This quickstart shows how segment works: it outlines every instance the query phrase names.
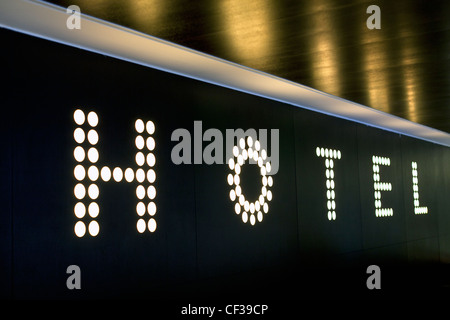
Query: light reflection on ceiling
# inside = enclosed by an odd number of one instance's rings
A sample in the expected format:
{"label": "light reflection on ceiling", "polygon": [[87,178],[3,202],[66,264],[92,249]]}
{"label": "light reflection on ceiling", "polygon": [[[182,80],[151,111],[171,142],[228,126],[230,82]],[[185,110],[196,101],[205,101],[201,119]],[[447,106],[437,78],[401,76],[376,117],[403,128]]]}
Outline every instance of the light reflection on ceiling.
{"label": "light reflection on ceiling", "polygon": [[336,28],[335,24],[335,17],[333,11],[329,10],[327,4],[330,1],[322,0],[317,0],[309,3],[311,6],[307,28],[314,35],[310,39],[311,63],[313,87],[318,88],[336,96],[340,96],[342,92],[340,83],[339,56],[339,48],[336,42],[335,33]]}
{"label": "light reflection on ceiling", "polygon": [[271,14],[273,1],[269,0],[253,0],[249,1],[235,0],[226,0],[217,2],[217,3],[225,33],[226,40],[234,58],[241,61],[249,61],[263,59],[269,56],[274,49],[273,34],[274,27],[270,25],[267,21],[271,21]]}
{"label": "light reflection on ceiling", "polygon": [[370,30],[366,28],[367,7],[375,3],[371,0],[309,0],[287,1],[257,0],[191,1],[175,0],[136,0],[130,1],[108,0],[45,0],[64,7],[75,4],[80,6],[82,13],[102,19],[255,69],[283,78],[383,111],[450,133],[450,18],[450,0],[404,1],[377,0],[376,4],[381,8],[381,30]]}

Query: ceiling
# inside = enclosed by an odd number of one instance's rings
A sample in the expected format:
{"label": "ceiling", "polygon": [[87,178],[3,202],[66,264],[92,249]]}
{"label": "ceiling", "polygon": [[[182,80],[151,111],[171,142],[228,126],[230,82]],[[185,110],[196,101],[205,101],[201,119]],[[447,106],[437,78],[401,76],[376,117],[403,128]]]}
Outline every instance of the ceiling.
{"label": "ceiling", "polygon": [[[61,6],[78,5],[83,13],[102,19],[252,68],[278,76],[418,123],[450,133],[450,1],[362,0],[299,0],[295,1],[255,0],[193,1],[170,0],[47,0]],[[381,29],[367,29],[366,21],[370,16],[365,10],[374,3],[381,8]]]}

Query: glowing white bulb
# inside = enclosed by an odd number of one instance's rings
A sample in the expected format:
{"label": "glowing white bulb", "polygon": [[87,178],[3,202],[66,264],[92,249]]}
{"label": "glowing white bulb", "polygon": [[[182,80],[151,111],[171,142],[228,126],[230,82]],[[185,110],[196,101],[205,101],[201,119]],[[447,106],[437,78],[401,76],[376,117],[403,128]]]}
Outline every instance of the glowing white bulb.
{"label": "glowing white bulb", "polygon": [[146,228],[146,224],[144,219],[139,219],[137,222],[137,230],[139,233],[143,233],[144,232]]}
{"label": "glowing white bulb", "polygon": [[90,148],[88,151],[88,158],[90,162],[95,163],[97,162],[99,158],[99,154],[96,148]]}
{"label": "glowing white bulb", "polygon": [[236,195],[238,197],[240,197],[242,194],[242,190],[240,186],[241,185],[237,185],[235,189]]}
{"label": "glowing white bulb", "polygon": [[154,232],[156,230],[157,226],[155,219],[151,218],[150,220],[149,218],[148,225],[148,229],[150,232]]}
{"label": "glowing white bulb", "polygon": [[259,151],[260,149],[260,143],[257,139],[255,142],[255,146],[254,147],[256,151]]}
{"label": "glowing white bulb", "polygon": [[84,198],[86,194],[86,190],[83,184],[79,183],[75,186],[74,190],[74,194],[76,198],[80,200]]}
{"label": "glowing white bulb", "polygon": [[258,221],[261,222],[262,222],[263,218],[263,215],[261,211],[258,211],[257,216]]}
{"label": "glowing white bulb", "polygon": [[98,216],[100,210],[99,205],[95,202],[91,202],[88,207],[88,212],[90,217],[95,218]]}
{"label": "glowing white bulb", "polygon": [[230,170],[234,170],[235,165],[234,158],[230,158],[228,162],[228,165]]}
{"label": "glowing white bulb", "polygon": [[136,194],[138,198],[138,199],[142,200],[145,196],[145,188],[141,185],[139,185],[136,189]]}
{"label": "glowing white bulb", "polygon": [[155,146],[155,141],[153,137],[148,137],[146,141],[146,143],[147,149],[151,151],[154,150]]}
{"label": "glowing white bulb", "polygon": [[76,124],[81,125],[85,122],[85,115],[83,111],[79,109],[77,109],[74,113],[74,120]]}
{"label": "glowing white bulb", "polygon": [[113,177],[116,182],[120,182],[123,178],[123,172],[121,168],[117,167],[115,169],[114,167],[113,174],[112,172],[113,176]]}
{"label": "glowing white bulb", "polygon": [[259,200],[255,201],[254,205],[255,209],[255,211],[260,211],[261,206]]}
{"label": "glowing white bulb", "polygon": [[98,235],[99,231],[99,225],[97,221],[91,221],[89,224],[88,228],[89,232],[90,235],[95,237],[96,236]]}
{"label": "glowing white bulb", "polygon": [[145,144],[144,138],[140,135],[136,137],[135,142],[136,147],[140,150],[143,149],[143,148]]}
{"label": "glowing white bulb", "polygon": [[148,212],[150,216],[154,216],[155,215],[157,210],[156,205],[154,202],[150,202],[148,205],[147,210],[148,208]]}
{"label": "glowing white bulb", "polygon": [[149,169],[147,172],[147,179],[149,183],[154,183],[156,179],[156,174],[154,170],[153,169]]}
{"label": "glowing white bulb", "polygon": [[99,189],[97,185],[95,184],[91,184],[88,188],[88,194],[90,198],[94,200],[98,198],[99,194]]}
{"label": "glowing white bulb", "polygon": [[252,147],[253,143],[253,138],[250,136],[248,136],[247,139],[247,143],[249,147]]}
{"label": "glowing white bulb", "polygon": [[241,194],[239,197],[239,204],[242,206],[244,206],[245,200],[246,202],[244,195]]}
{"label": "glowing white bulb", "polygon": [[262,157],[259,157],[257,161],[258,162],[258,166],[261,168],[263,165],[263,161],[264,161]]}
{"label": "glowing white bulb", "polygon": [[106,166],[101,169],[101,177],[103,181],[108,182],[111,178],[111,171],[108,166],[107,168]]}
{"label": "glowing white bulb", "polygon": [[235,201],[236,197],[236,194],[234,189],[231,189],[229,194],[230,198],[231,201]]}
{"label": "glowing white bulb", "polygon": [[82,218],[85,216],[86,210],[85,206],[82,202],[78,202],[75,206],[74,208],[74,212],[76,217],[81,219]]}
{"label": "glowing white bulb", "polygon": [[248,215],[247,212],[244,211],[242,214],[242,221],[245,223],[247,223],[248,219]]}
{"label": "glowing white bulb", "polygon": [[248,156],[248,158],[251,159],[253,158],[253,154],[254,152],[252,148],[250,148],[247,150]]}
{"label": "glowing white bulb", "polygon": [[134,172],[131,168],[127,168],[125,171],[124,176],[125,176],[125,180],[128,182],[132,182],[134,178]]}
{"label": "glowing white bulb", "polygon": [[239,154],[237,160],[238,163],[241,167],[244,163],[244,160],[242,154]]}
{"label": "glowing white bulb", "polygon": [[153,122],[151,121],[147,121],[146,126],[147,133],[151,135],[155,132],[155,126]]}
{"label": "glowing white bulb", "polygon": [[93,127],[96,127],[99,121],[99,119],[96,113],[92,111],[88,114],[87,118],[89,125]]}
{"label": "glowing white bulb", "polygon": [[264,166],[260,168],[260,174],[263,176],[267,175],[266,174],[266,167]]}
{"label": "glowing white bulb", "polygon": [[74,131],[74,138],[77,143],[83,143],[85,139],[85,132],[80,128],[76,128]]}
{"label": "glowing white bulb", "polygon": [[136,155],[136,159],[135,157],[136,163],[140,166],[142,166],[145,162],[145,158],[143,153],[142,152],[138,152]]}
{"label": "glowing white bulb", "polygon": [[147,153],[147,162],[148,166],[153,167],[155,165],[156,161],[156,159],[153,153],[149,153],[148,155]]}
{"label": "glowing white bulb", "polygon": [[239,153],[239,150],[237,146],[234,146],[233,149],[233,155],[236,157],[238,157]]}
{"label": "glowing white bulb", "polygon": [[75,224],[74,231],[77,237],[82,237],[84,236],[86,232],[86,228],[85,224],[81,221],[79,221]]}
{"label": "glowing white bulb", "polygon": [[135,124],[135,128],[138,133],[142,133],[143,132],[145,127],[144,124],[143,120],[139,119],[137,120],[136,120]]}
{"label": "glowing white bulb", "polygon": [[94,145],[98,143],[99,139],[98,133],[95,130],[91,129],[88,133],[88,140],[90,144]]}
{"label": "glowing white bulb", "polygon": [[230,174],[228,174],[227,179],[227,181],[230,186],[233,184],[233,176],[230,172]]}
{"label": "glowing white bulb", "polygon": [[88,176],[91,181],[96,181],[98,179],[99,175],[99,171],[97,167],[95,166],[90,166],[88,170]]}
{"label": "glowing white bulb", "polygon": [[246,161],[248,158],[248,154],[246,149],[242,150],[242,154],[241,152],[244,161]]}
{"label": "glowing white bulb", "polygon": [[77,165],[74,169],[74,175],[77,180],[80,181],[84,179],[86,174],[84,167],[81,165]]}
{"label": "glowing white bulb", "polygon": [[241,138],[239,142],[240,148],[243,149],[245,148],[245,142],[244,138]]}
{"label": "glowing white bulb", "polygon": [[250,220],[251,225],[254,225],[255,223],[255,216],[252,214],[251,213]]}
{"label": "glowing white bulb", "polygon": [[244,206],[244,210],[248,212],[250,208],[249,202],[246,200],[245,199]]}
{"label": "glowing white bulb", "polygon": [[136,171],[136,180],[141,183],[145,180],[145,171],[141,168]]}
{"label": "glowing white bulb", "polygon": [[156,190],[154,186],[152,185],[150,186],[149,186],[147,190],[147,194],[149,198],[150,199],[154,199],[156,196]]}
{"label": "glowing white bulb", "polygon": [[143,216],[145,213],[146,207],[145,209],[145,204],[143,202],[139,202],[136,207],[137,214],[140,216]]}
{"label": "glowing white bulb", "polygon": [[84,149],[80,146],[77,146],[74,150],[74,157],[76,161],[81,162],[85,159],[85,153]]}
{"label": "glowing white bulb", "polygon": [[253,159],[256,163],[258,161],[259,157],[259,152],[257,151],[253,151]]}

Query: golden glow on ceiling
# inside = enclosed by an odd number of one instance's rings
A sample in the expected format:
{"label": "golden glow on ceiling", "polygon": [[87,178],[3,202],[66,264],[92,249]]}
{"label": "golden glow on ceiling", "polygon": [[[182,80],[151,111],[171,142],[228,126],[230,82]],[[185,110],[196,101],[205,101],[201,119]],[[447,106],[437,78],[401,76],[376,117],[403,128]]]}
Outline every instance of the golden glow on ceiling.
{"label": "golden glow on ceiling", "polygon": [[422,46],[418,42],[418,38],[412,35],[418,32],[411,30],[416,26],[409,22],[414,20],[406,14],[408,13],[402,11],[398,17],[401,22],[399,25],[398,30],[401,39],[400,46],[400,51],[402,68],[401,72],[403,76],[403,84],[405,99],[405,105],[407,108],[407,118],[412,121],[417,122],[421,120],[417,110],[423,109],[419,104],[422,89],[420,84],[421,80],[421,68],[422,62],[420,59],[421,55],[418,51]]}
{"label": "golden glow on ceiling", "polygon": [[[256,68],[255,61],[265,60],[264,57],[270,56],[274,50],[273,35],[273,29],[268,22],[272,20],[271,15],[273,2],[269,0],[254,0],[250,1],[234,0],[226,0],[221,2],[219,11],[222,17],[227,40],[232,49],[233,54],[242,64],[251,65]],[[251,64],[246,62],[251,60]]]}
{"label": "golden glow on ceiling", "polygon": [[390,111],[390,104],[388,87],[390,87],[386,69],[389,68],[391,62],[387,55],[387,49],[382,38],[382,31],[377,29],[369,30],[367,28],[367,31],[363,33],[366,41],[363,45],[363,63],[365,74],[366,86],[366,90],[368,93],[368,105],[373,108],[389,113]]}
{"label": "golden glow on ceiling", "polygon": [[419,88],[415,85],[415,81],[418,75],[417,70],[414,66],[412,66],[404,69],[404,84],[406,99],[408,110],[408,118],[412,121],[417,122],[419,121],[419,117],[417,113],[417,105],[418,101],[417,97]]}
{"label": "golden glow on ceiling", "polygon": [[323,0],[317,1],[310,2],[314,6],[312,9],[312,20],[310,24],[310,29],[313,34],[309,49],[312,53],[311,55],[312,59],[311,64],[313,80],[313,87],[331,94],[341,96],[341,88],[338,51],[337,49],[335,27],[333,24],[335,18],[332,12],[328,6],[328,2]]}
{"label": "golden glow on ceiling", "polygon": [[137,29],[141,28],[146,29],[153,29],[162,28],[164,24],[164,14],[167,8],[166,7],[167,1],[163,0],[154,0],[150,1],[146,0],[135,0],[127,2],[129,8],[130,14]]}

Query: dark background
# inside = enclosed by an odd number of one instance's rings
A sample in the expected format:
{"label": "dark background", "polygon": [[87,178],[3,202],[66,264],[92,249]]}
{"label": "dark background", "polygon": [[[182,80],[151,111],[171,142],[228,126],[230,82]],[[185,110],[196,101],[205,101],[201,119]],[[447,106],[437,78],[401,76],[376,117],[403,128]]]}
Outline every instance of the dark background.
{"label": "dark background", "polygon": [[[450,261],[449,172],[450,150],[444,147],[220,87],[185,78],[2,29],[1,36],[8,50],[4,52],[3,67],[8,80],[2,99],[2,110],[7,110],[1,121],[1,230],[1,296],[12,298],[53,298],[250,299],[260,300],[317,298],[448,297],[448,265]],[[229,170],[227,165],[174,165],[169,157],[172,149],[171,133],[178,128],[186,128],[193,134],[194,119],[203,121],[203,129],[262,128],[280,130],[280,170],[274,177],[273,199],[262,223],[251,226],[234,213],[226,177]],[[134,167],[134,121],[138,118],[154,121],[156,146],[157,229],[155,233],[137,234],[135,183],[100,183],[100,235],[77,238],[72,230],[77,219],[72,212],[74,204],[73,111],[78,108],[99,114],[99,166]],[[324,159],[315,155],[316,146],[341,149],[343,159],[335,161],[337,205],[337,221],[328,222],[325,207]],[[383,192],[383,206],[395,208],[392,218],[375,218],[371,159],[373,154],[391,157],[391,167],[382,167],[382,180],[393,183],[393,192]],[[414,216],[412,209],[411,160],[419,162],[420,206],[428,206],[429,215]],[[380,265],[382,273],[382,290],[377,292],[366,290],[366,268],[372,264]],[[66,268],[73,263],[81,268],[81,290],[68,290]],[[241,178],[250,185],[251,167]]]}

